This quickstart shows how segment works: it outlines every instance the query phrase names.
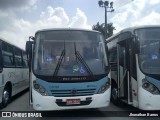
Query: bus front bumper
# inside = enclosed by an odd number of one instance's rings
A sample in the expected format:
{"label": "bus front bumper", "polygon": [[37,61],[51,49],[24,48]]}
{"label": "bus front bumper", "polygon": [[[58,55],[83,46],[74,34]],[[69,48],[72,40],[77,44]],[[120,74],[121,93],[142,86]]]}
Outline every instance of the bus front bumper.
{"label": "bus front bumper", "polygon": [[143,110],[160,110],[160,104],[159,103],[160,99],[160,95],[154,95],[147,91],[142,88],[140,88],[139,91],[139,108]]}
{"label": "bus front bumper", "polygon": [[[110,96],[111,88],[108,89],[108,90],[101,94],[96,94],[88,96],[84,96],[68,97],[61,97],[47,96],[43,96],[33,89],[32,88],[33,102],[33,108],[36,110],[42,111],[47,110],[47,111],[52,110],[58,110],[73,109],[77,109],[94,108],[99,108],[109,106],[110,102]],[[67,99],[80,99],[80,101],[84,101],[82,102],[87,104],[83,104],[81,105],[82,104],[71,106],[67,106],[66,103],[65,105]],[[65,104],[60,105],[55,102],[58,100],[63,100],[61,101]],[[91,101],[87,103],[87,98],[91,98]]]}

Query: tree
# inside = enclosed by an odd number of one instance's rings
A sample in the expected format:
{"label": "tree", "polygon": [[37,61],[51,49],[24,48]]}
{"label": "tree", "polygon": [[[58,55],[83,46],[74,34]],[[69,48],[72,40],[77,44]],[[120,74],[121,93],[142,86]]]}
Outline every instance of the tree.
{"label": "tree", "polygon": [[[106,32],[105,23],[99,24],[99,22],[97,22],[97,24],[92,26],[92,29],[95,30],[96,30],[100,32],[106,37],[106,34],[105,36]],[[113,30],[115,30],[115,27],[113,27],[113,23],[109,23],[108,25],[107,23],[107,30],[108,28],[107,32],[108,30],[107,34],[107,38],[113,35]],[[105,39],[106,39],[106,38],[105,37]]]}

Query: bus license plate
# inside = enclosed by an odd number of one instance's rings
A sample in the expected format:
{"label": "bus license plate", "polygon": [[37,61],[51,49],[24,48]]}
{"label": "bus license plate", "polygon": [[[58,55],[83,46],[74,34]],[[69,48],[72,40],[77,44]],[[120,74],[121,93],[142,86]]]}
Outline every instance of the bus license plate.
{"label": "bus license plate", "polygon": [[80,99],[67,99],[66,102],[67,105],[78,104],[80,104]]}

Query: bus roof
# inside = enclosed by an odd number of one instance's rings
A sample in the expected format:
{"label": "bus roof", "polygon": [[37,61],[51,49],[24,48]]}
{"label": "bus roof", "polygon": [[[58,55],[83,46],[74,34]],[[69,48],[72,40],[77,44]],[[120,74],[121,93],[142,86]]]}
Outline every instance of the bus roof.
{"label": "bus roof", "polygon": [[136,29],[150,28],[151,28],[155,27],[153,28],[157,27],[160,28],[160,25],[142,25],[144,26],[139,26],[129,27],[124,29],[120,31],[120,33],[128,31],[132,31],[131,32],[135,30]]}
{"label": "bus roof", "polygon": [[138,29],[149,28],[154,28],[152,27],[156,28],[154,27],[160,28],[160,25],[142,25],[144,26],[139,26],[129,27],[122,30],[114,35],[113,35],[105,40],[107,41],[105,42],[110,42],[113,38],[118,36],[120,34],[125,32],[129,32],[133,33],[134,31],[134,30]]}
{"label": "bus roof", "polygon": [[63,31],[61,30],[65,31],[63,30],[70,31],[83,31],[92,32],[101,33],[99,31],[86,29],[78,28],[50,28],[48,29],[42,29],[37,31],[36,34],[37,32],[50,31]]}
{"label": "bus roof", "polygon": [[7,43],[20,49],[21,50],[25,51],[25,50],[21,48],[7,40],[1,37],[0,36],[0,41],[3,41]]}

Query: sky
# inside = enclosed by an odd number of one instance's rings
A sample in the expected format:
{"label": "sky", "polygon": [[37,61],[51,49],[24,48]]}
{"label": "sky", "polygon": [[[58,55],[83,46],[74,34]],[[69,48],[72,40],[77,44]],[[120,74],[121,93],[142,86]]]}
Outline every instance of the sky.
{"label": "sky", "polygon": [[[98,0],[0,0],[0,37],[24,49],[26,41],[28,40],[29,36],[33,36],[37,30],[48,28],[77,28],[92,29],[92,26],[98,22],[100,23],[104,23],[105,14],[104,8],[98,6]],[[117,29],[113,32],[116,33],[125,28],[134,26],[145,25],[156,25],[160,24],[160,0],[109,0],[109,2],[114,2],[113,8],[114,6],[115,11],[111,13],[109,11],[107,14],[107,19],[108,23],[113,23],[113,26]]]}

